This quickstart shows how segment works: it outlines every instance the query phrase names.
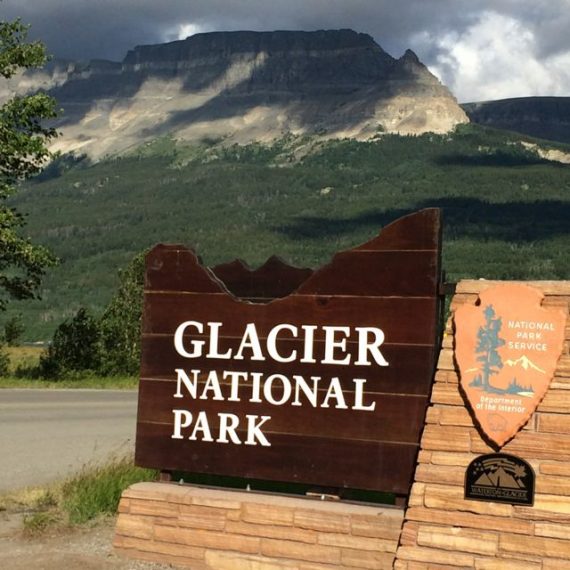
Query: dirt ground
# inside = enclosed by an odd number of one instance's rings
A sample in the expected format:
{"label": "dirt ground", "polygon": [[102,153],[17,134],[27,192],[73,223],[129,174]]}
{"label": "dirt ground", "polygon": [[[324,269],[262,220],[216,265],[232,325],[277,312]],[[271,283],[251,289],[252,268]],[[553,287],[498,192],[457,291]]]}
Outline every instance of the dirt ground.
{"label": "dirt ground", "polygon": [[91,528],[83,528],[75,530],[59,530],[27,538],[23,532],[23,514],[4,511],[0,513],[0,568],[14,570],[108,570],[165,570],[174,568],[169,565],[154,564],[129,560],[120,557],[115,554],[112,547],[114,528],[114,518],[104,521]]}

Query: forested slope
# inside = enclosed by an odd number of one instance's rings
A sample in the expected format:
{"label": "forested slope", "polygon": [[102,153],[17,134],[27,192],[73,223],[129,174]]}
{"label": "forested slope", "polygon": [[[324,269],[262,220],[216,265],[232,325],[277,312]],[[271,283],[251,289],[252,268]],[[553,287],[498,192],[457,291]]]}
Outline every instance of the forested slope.
{"label": "forested slope", "polygon": [[[178,145],[168,138],[155,141],[127,156],[90,165],[85,161],[62,161],[19,192],[13,204],[28,214],[26,229],[35,240],[50,247],[62,261],[45,282],[43,300],[12,305],[7,317],[15,313],[23,313],[28,340],[49,339],[55,326],[82,306],[99,312],[110,298],[117,281],[117,273],[136,253],[159,242],[180,242],[195,247],[208,265],[241,257],[255,267],[274,253],[297,265],[316,266],[326,262],[335,251],[367,240],[385,224],[410,211],[430,206],[444,208],[444,265],[448,278],[477,277],[509,279],[570,279],[570,166],[544,160],[518,142],[518,136],[467,124],[450,135],[395,136],[386,134],[369,143],[346,140],[325,142],[289,137],[270,146],[258,145],[223,147],[214,141],[200,146]],[[570,154],[570,147],[558,146]]]}

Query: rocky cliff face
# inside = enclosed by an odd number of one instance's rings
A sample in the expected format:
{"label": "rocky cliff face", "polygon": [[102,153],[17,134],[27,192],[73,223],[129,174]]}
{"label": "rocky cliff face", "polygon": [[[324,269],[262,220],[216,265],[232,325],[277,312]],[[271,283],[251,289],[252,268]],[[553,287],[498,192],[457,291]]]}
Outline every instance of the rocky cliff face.
{"label": "rocky cliff face", "polygon": [[120,152],[147,139],[169,133],[178,138],[196,140],[206,137],[225,137],[231,141],[270,140],[287,132],[367,138],[382,132],[419,133],[428,131],[445,132],[468,119],[451,94],[427,69],[411,50],[399,59],[391,57],[367,35],[348,30],[309,32],[226,32],[198,34],[185,40],[165,44],[137,47],[128,53],[122,63],[95,61],[83,65],[70,63],[53,67],[51,72],[22,78],[28,88],[38,83],[57,98],[65,112],[59,124],[64,136],[56,143],[61,151],[83,151],[95,156]]}
{"label": "rocky cliff face", "polygon": [[541,138],[570,143],[570,97],[524,97],[503,100],[463,104],[463,108],[473,122],[497,128],[509,130]]}

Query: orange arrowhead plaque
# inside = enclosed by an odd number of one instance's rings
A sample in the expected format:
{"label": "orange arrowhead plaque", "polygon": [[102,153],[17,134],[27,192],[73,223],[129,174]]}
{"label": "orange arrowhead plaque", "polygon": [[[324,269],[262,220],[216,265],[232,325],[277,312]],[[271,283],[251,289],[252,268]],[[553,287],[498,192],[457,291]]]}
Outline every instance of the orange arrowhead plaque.
{"label": "orange arrowhead plaque", "polygon": [[477,305],[463,305],[456,309],[454,316],[455,328],[455,356],[460,375],[460,382],[475,416],[484,433],[500,447],[512,438],[526,424],[547,391],[563,347],[566,312],[558,308],[546,308],[541,306],[544,295],[540,290],[523,284],[499,284],[480,293]]}

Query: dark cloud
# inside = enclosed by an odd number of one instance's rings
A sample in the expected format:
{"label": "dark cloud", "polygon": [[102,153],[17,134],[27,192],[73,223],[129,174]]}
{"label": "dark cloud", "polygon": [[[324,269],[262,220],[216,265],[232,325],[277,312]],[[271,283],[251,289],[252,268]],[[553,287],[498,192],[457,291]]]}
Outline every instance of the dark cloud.
{"label": "dark cloud", "polygon": [[350,28],[371,34],[388,51],[403,52],[407,48],[409,36],[424,29],[442,33],[448,29],[463,29],[477,12],[470,8],[472,2],[461,0],[418,0],[395,2],[391,0],[289,0],[280,4],[264,0],[128,0],[3,0],[0,9],[4,18],[20,17],[32,25],[33,35],[43,40],[55,56],[67,58],[99,58],[122,59],[128,49],[138,44],[161,42],[182,24],[194,24],[206,30],[248,30]]}
{"label": "dark cloud", "polygon": [[488,11],[519,23],[522,34],[530,34],[532,42],[526,44],[525,56],[540,61],[570,52],[570,12],[568,0],[290,0],[278,4],[270,0],[0,0],[1,19],[21,18],[32,25],[32,36],[43,40],[52,54],[58,58],[79,59],[103,58],[121,60],[129,49],[140,44],[157,43],[177,38],[183,26],[191,26],[202,31],[247,29],[251,30],[351,28],[372,35],[385,50],[398,58],[408,47],[414,48],[425,63],[445,72],[446,80],[454,78],[461,61],[447,57],[451,49],[450,40],[464,41]]}

